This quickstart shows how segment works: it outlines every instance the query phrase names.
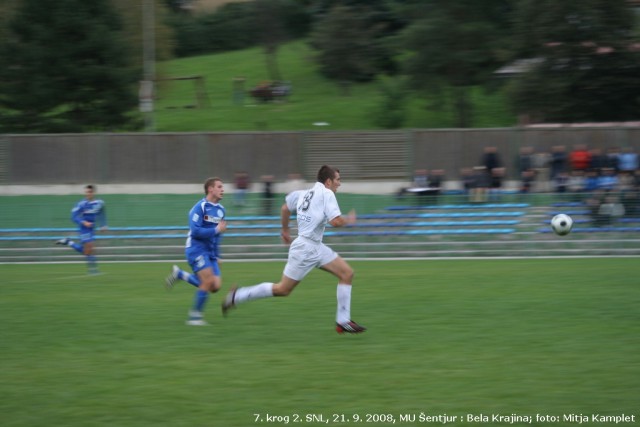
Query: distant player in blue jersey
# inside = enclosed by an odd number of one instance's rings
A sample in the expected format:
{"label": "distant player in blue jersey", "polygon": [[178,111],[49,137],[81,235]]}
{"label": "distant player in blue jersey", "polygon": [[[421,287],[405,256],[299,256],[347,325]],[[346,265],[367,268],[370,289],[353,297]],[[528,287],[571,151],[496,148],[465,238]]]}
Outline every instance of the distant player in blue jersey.
{"label": "distant player in blue jersey", "polygon": [[95,198],[96,187],[92,185],[85,185],[85,198],[76,204],[72,210],[71,220],[79,226],[79,231],[80,243],[77,243],[68,238],[58,240],[56,244],[69,246],[86,257],[90,274],[98,274],[96,257],[94,253],[95,249],[94,247],[95,233],[97,229],[103,230],[107,228],[105,205],[103,201]]}
{"label": "distant player in blue jersey", "polygon": [[208,178],[204,184],[205,197],[196,203],[189,213],[189,232],[187,237],[185,253],[187,261],[193,270],[193,274],[187,273],[174,264],[172,272],[166,279],[167,288],[171,289],[175,284],[177,280],[183,280],[198,288],[195,294],[192,308],[189,312],[188,325],[200,326],[207,325],[203,318],[203,311],[210,293],[216,293],[221,287],[221,275],[219,266],[220,254],[219,246],[222,234],[226,229],[225,209],[220,203],[224,194],[224,187],[221,178]]}

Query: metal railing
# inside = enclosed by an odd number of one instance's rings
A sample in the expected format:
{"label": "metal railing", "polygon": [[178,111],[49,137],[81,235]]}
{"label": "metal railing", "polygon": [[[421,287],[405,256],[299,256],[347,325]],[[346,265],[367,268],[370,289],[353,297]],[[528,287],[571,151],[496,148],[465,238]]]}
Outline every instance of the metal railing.
{"label": "metal railing", "polygon": [[[482,203],[470,203],[465,196],[444,196],[435,203],[425,204],[414,198],[395,199],[391,196],[381,199],[370,197],[358,199],[347,196],[347,203],[358,204],[360,214],[356,225],[337,229],[327,228],[324,241],[344,257],[372,259],[385,258],[498,257],[573,256],[640,256],[640,220],[638,216],[605,217],[584,201],[575,201],[576,195],[533,194],[529,195],[502,195],[501,199]],[[127,209],[112,209],[111,228],[98,236],[98,253],[101,261],[183,261],[184,243],[188,231],[182,207],[176,211],[174,224],[167,223],[173,218],[163,218],[164,224],[153,225],[154,218],[145,217],[144,212],[155,211],[158,199],[141,197]],[[12,208],[18,212],[28,211],[32,218],[38,218],[39,228],[4,220],[5,227],[0,229],[0,262],[83,262],[83,257],[69,248],[55,245],[56,240],[77,234],[66,218],[46,204],[34,205],[27,199],[14,201]],[[255,198],[237,214],[228,216],[229,226],[222,243],[223,256],[228,260],[286,260],[287,248],[279,240],[279,217],[272,215],[258,215],[262,200]],[[549,220],[557,212],[569,213],[575,222],[572,234],[560,237],[551,232]],[[628,212],[636,212],[634,205]],[[132,225],[117,226],[128,222]]]}

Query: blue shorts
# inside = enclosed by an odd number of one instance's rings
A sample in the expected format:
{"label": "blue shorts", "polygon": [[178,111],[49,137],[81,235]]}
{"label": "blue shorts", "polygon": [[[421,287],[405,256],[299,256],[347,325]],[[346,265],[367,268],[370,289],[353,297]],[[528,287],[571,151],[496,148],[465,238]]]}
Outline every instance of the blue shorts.
{"label": "blue shorts", "polygon": [[91,228],[81,227],[79,231],[79,235],[81,243],[83,244],[87,243],[92,242],[95,240],[95,234],[93,228]]}
{"label": "blue shorts", "polygon": [[220,270],[219,266],[217,262],[217,258],[206,252],[194,252],[186,251],[186,258],[194,273],[209,268],[211,268],[215,276],[220,276]]}

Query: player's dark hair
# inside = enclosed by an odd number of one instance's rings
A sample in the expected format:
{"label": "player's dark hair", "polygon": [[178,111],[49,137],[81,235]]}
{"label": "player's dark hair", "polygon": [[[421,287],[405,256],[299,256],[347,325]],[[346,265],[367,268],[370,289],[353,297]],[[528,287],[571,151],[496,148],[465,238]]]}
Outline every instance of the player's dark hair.
{"label": "player's dark hair", "polygon": [[85,189],[89,189],[95,192],[96,188],[94,185],[90,184],[89,184],[85,186]]}
{"label": "player's dark hair", "polygon": [[222,181],[220,178],[216,177],[211,177],[206,180],[204,184],[204,194],[207,195],[208,193],[208,188],[211,186],[215,185],[215,182],[218,181]]}
{"label": "player's dark hair", "polygon": [[340,172],[338,169],[327,165],[323,165],[319,170],[317,176],[317,181],[321,183],[325,183],[327,179],[335,179],[336,174]]}

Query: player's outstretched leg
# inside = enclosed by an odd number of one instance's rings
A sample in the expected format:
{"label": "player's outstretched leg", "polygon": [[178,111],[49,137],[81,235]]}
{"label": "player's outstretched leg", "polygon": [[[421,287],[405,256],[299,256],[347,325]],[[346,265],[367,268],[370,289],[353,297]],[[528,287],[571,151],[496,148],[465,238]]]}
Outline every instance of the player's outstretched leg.
{"label": "player's outstretched leg", "polygon": [[54,243],[57,245],[69,246],[70,247],[76,251],[80,253],[84,253],[84,247],[82,244],[78,244],[73,241],[69,238],[65,238],[58,240]]}
{"label": "player's outstretched leg", "polygon": [[274,291],[275,284],[272,282],[264,282],[256,285],[238,288],[236,285],[232,286],[222,303],[222,312],[225,317],[229,309],[233,308],[238,304],[253,300],[278,296],[285,296],[287,295],[277,294]]}
{"label": "player's outstretched leg", "polygon": [[235,298],[236,292],[238,288],[236,284],[232,285],[229,291],[223,300],[221,304],[221,307],[223,316],[227,315],[229,310],[233,308],[235,308]]}

